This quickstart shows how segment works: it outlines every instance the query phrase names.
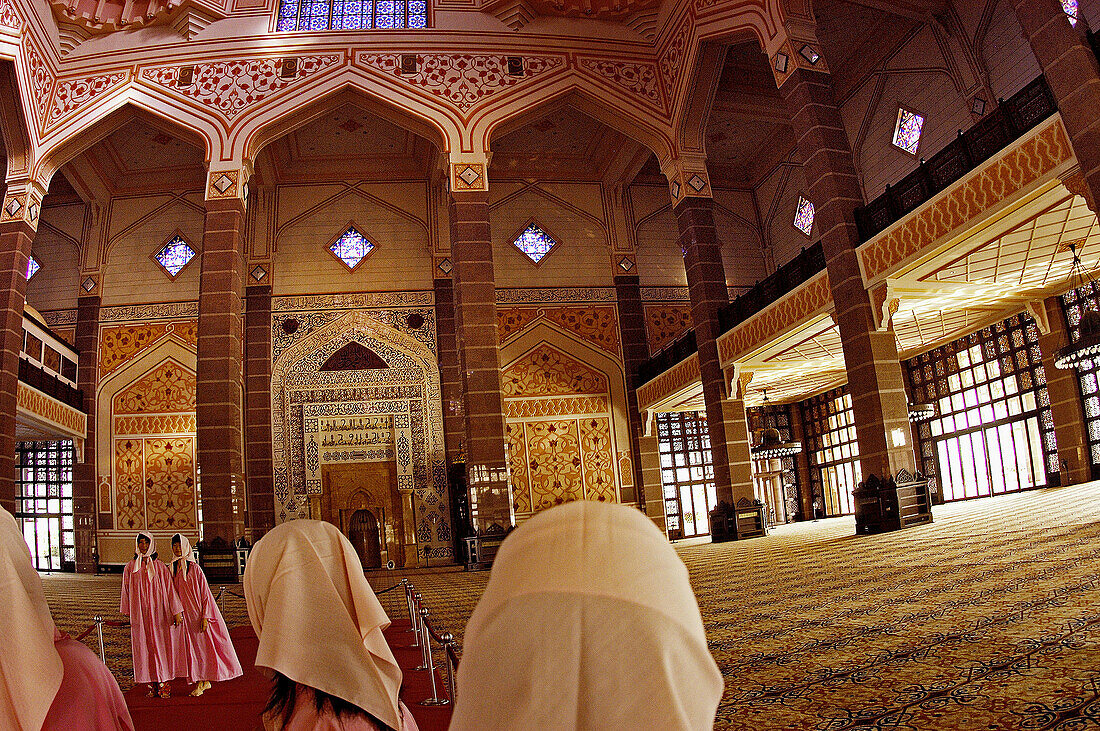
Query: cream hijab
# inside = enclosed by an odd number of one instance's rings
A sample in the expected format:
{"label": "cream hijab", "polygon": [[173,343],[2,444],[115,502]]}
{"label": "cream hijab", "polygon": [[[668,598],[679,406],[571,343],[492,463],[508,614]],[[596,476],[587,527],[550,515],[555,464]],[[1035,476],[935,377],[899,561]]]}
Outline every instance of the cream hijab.
{"label": "cream hijab", "polygon": [[[138,533],[135,537],[135,549],[136,558],[132,572],[139,572],[143,565],[148,569],[148,573],[152,576],[155,570],[153,563],[153,556],[156,552],[155,543],[155,539],[151,533]],[[139,539],[143,536],[147,538],[149,542],[148,550],[143,553],[138,544]],[[144,559],[149,559],[148,563]]]}
{"label": "cream hijab", "polygon": [[278,525],[257,542],[250,553],[243,582],[250,620],[259,638],[255,666],[280,672],[293,681],[353,703],[392,728],[401,729],[398,695],[403,675],[381,631],[391,623],[364,575],[359,558],[349,541],[329,522],[301,519]]}
{"label": "cream hijab", "polygon": [[62,661],[54,645],[56,629],[45,598],[41,580],[31,563],[29,549],[13,516],[0,507],[0,605],[3,609],[4,622],[0,622],[0,705],[0,728],[39,731],[60,687],[64,672]]}
{"label": "cream hijab", "polygon": [[700,614],[684,565],[655,525],[634,508],[580,500],[536,515],[507,538],[495,559],[488,585],[466,628],[451,730],[536,729],[712,729],[724,683],[707,646]]}
{"label": "cream hijab", "polygon": [[188,539],[182,534],[175,534],[172,538],[173,543],[177,537],[180,542],[181,552],[181,556],[177,557],[173,553],[172,562],[173,574],[176,570],[174,566],[177,562],[183,562],[179,568],[182,572],[185,579],[186,579],[189,566],[188,563],[198,563],[194,553],[193,548]]}

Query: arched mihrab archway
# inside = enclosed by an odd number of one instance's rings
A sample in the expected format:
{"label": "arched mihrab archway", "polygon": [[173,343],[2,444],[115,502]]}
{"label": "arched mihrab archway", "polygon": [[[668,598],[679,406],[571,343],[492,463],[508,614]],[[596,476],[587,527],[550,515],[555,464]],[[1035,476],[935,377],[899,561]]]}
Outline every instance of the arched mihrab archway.
{"label": "arched mihrab archway", "polygon": [[[326,464],[392,463],[402,503],[402,525],[392,527],[401,533],[405,547],[416,550],[406,555],[405,566],[435,558],[453,558],[443,441],[441,401],[437,359],[431,346],[390,325],[393,312],[353,309],[343,313],[331,312],[309,318],[289,338],[282,326],[282,317],[276,315],[272,324],[279,347],[272,370],[272,424],[276,517],[278,522],[304,517],[322,517],[324,491],[321,476]],[[327,364],[343,360],[339,353],[368,351],[385,362],[385,368],[371,358],[362,360],[363,368],[322,369]]]}

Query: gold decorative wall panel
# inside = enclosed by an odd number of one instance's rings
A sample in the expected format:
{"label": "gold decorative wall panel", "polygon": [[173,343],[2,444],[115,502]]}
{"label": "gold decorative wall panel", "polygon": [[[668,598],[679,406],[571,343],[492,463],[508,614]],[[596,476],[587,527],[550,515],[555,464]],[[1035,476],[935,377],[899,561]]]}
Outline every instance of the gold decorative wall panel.
{"label": "gold decorative wall panel", "polygon": [[648,349],[651,355],[656,353],[674,341],[693,326],[690,304],[682,303],[674,304],[656,304],[644,306],[644,312]]}
{"label": "gold decorative wall panel", "polygon": [[606,375],[543,341],[510,365],[502,374],[511,485],[515,511],[520,518],[561,503],[583,499],[617,502],[619,494],[611,414],[612,406]]}
{"label": "gold decorative wall panel", "polygon": [[176,412],[194,412],[196,408],[196,382],[195,375],[174,361],[168,360],[158,366],[129,387],[115,396],[114,403],[114,414],[162,414]]}
{"label": "gold decorative wall panel", "polygon": [[197,348],[197,320],[185,320],[173,322],[155,322],[123,325],[103,328],[100,335],[99,364],[99,377],[104,378],[165,337],[174,337],[190,345],[192,350]]}
{"label": "gold decorative wall panel", "polygon": [[498,340],[503,344],[517,336],[530,326],[541,320],[549,322],[579,337],[616,357],[621,359],[617,311],[614,305],[581,305],[575,306],[497,307]]}

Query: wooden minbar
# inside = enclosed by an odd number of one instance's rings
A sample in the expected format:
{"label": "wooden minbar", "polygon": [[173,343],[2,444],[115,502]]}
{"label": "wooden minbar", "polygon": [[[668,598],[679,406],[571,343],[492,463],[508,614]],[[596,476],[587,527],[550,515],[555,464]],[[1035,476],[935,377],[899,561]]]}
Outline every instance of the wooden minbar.
{"label": "wooden minbar", "polygon": [[919,473],[911,474],[906,470],[901,470],[896,477],[884,481],[872,474],[854,490],[856,527],[857,534],[870,534],[893,531],[932,522],[931,503],[929,492],[929,481]]}

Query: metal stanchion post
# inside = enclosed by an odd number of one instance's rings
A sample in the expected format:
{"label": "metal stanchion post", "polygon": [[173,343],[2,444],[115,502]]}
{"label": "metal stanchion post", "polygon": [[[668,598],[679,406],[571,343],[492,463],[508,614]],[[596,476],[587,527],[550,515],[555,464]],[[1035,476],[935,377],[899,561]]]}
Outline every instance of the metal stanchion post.
{"label": "metal stanchion post", "polygon": [[420,671],[427,670],[431,671],[433,670],[430,652],[430,638],[429,638],[426,624],[424,620],[429,614],[427,607],[423,607],[419,608],[420,624],[419,640],[421,645],[422,655],[422,661],[420,666],[414,669]]}
{"label": "metal stanchion post", "polygon": [[420,593],[414,591],[413,598],[413,616],[414,636],[413,647],[417,647],[420,643],[421,627],[422,622],[420,614],[422,597]]}
{"label": "metal stanchion post", "polygon": [[407,608],[410,624],[409,632],[415,632],[416,623],[414,617],[414,610],[412,604],[412,597],[413,589],[412,585],[407,578],[402,580],[404,586]]}
{"label": "metal stanchion post", "polygon": [[97,614],[94,619],[97,630],[101,661],[106,665],[105,656],[105,650],[103,634],[103,618]]}
{"label": "metal stanchion post", "polygon": [[446,672],[446,681],[448,696],[452,702],[455,700],[455,669],[452,663],[452,653],[455,642],[452,633],[448,632],[444,632],[441,636],[445,660]]}
{"label": "metal stanchion post", "polygon": [[[434,670],[434,658],[431,651],[431,637],[426,622],[422,626],[424,626],[423,637],[424,644],[427,649],[426,653],[431,691],[431,696],[420,703],[420,705],[427,706],[436,706],[445,705],[451,702],[446,698],[440,698],[438,692]],[[425,617],[427,612],[424,608]]]}

